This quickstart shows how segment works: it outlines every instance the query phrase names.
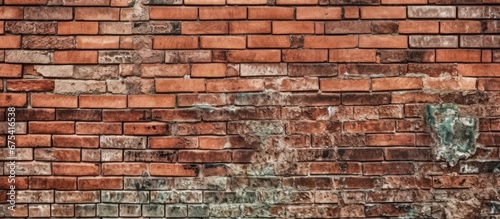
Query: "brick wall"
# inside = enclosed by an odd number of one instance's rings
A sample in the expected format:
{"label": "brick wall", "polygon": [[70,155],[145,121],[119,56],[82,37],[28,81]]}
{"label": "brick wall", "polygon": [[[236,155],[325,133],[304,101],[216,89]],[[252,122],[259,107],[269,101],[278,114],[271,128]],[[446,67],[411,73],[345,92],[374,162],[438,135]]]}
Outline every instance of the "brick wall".
{"label": "brick wall", "polygon": [[[8,210],[9,204],[0,206],[0,217],[87,217],[294,218],[378,218],[393,217],[416,218],[500,218],[500,108],[500,0],[4,0],[0,0],[0,101],[1,153],[0,201],[8,201],[10,161],[16,160],[16,211]],[[16,158],[9,158],[7,123],[9,116],[7,107],[16,107]]]}

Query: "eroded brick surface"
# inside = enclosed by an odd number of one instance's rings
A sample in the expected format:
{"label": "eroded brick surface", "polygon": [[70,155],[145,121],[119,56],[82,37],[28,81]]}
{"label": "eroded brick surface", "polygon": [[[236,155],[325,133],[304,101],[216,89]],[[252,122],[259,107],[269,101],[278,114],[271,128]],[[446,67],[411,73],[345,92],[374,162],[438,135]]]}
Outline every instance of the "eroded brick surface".
{"label": "eroded brick surface", "polygon": [[[0,0],[0,197],[0,217],[13,218],[434,218],[500,218],[500,73],[499,0]],[[16,158],[8,158],[8,107],[16,107]],[[8,210],[10,160],[16,163],[16,211]]]}

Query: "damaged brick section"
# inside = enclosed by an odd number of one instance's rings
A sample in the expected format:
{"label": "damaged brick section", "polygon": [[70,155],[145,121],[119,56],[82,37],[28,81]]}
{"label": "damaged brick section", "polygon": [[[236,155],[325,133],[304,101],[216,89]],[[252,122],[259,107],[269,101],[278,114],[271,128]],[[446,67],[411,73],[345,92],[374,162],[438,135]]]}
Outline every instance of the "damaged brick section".
{"label": "damaged brick section", "polygon": [[435,157],[437,160],[442,159],[446,160],[451,166],[455,166],[461,159],[466,159],[472,156],[476,153],[477,146],[476,141],[479,135],[478,128],[478,119],[476,118],[459,116],[459,110],[457,106],[452,104],[445,104],[441,105],[427,105],[425,111],[427,125],[432,129],[432,135],[437,143],[436,148],[434,148]]}

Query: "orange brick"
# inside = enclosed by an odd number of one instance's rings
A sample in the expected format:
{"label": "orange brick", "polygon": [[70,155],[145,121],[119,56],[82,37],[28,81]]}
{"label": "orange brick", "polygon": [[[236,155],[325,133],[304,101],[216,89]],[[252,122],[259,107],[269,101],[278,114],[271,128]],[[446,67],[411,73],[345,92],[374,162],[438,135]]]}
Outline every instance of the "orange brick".
{"label": "orange brick", "polygon": [[150,10],[150,19],[171,20],[197,20],[198,18],[198,8],[194,7],[151,7]]}
{"label": "orange brick", "polygon": [[409,90],[422,89],[423,87],[423,83],[421,78],[409,78],[396,77],[392,78],[376,78],[372,79],[372,89],[373,91],[396,90]]}
{"label": "orange brick", "polygon": [[428,3],[427,0],[382,0],[382,4],[413,4],[426,4]]}
{"label": "orange brick", "polygon": [[314,34],[315,30],[315,27],[314,22],[306,21],[273,21],[273,25],[272,23],[273,29],[272,28],[273,34]]}
{"label": "orange brick", "polygon": [[129,135],[170,135],[170,127],[168,124],[160,122],[150,122],[146,123],[124,123],[124,134]]}
{"label": "orange brick", "polygon": [[204,21],[202,22],[182,22],[181,25],[181,33],[184,34],[224,34],[228,33],[228,23],[225,21]]}
{"label": "orange brick", "polygon": [[0,37],[0,49],[6,49],[21,48],[21,36],[7,35],[3,35],[1,36]]}
{"label": "orange brick", "polygon": [[191,77],[225,77],[226,75],[227,68],[226,64],[211,63],[209,64],[193,64],[191,70]]}
{"label": "orange brick", "polygon": [[200,39],[200,44],[201,48],[222,49],[242,49],[246,48],[246,37],[242,36],[201,36]]}
{"label": "orange brick", "polygon": [[359,37],[359,47],[362,48],[408,48],[408,37],[406,36],[397,36],[367,35],[363,35]]}
{"label": "orange brick", "polygon": [[476,78],[454,77],[428,77],[421,80],[423,80],[424,88],[428,90],[454,91],[465,91],[476,90]]}
{"label": "orange brick", "polygon": [[372,146],[414,146],[415,144],[415,134],[411,133],[409,134],[404,133],[400,133],[398,134],[371,134],[367,135],[367,145]]}
{"label": "orange brick", "polygon": [[27,96],[26,94],[16,93],[0,93],[0,107],[23,107],[26,105],[27,101]]}
{"label": "orange brick", "polygon": [[128,107],[131,108],[174,108],[175,106],[175,95],[129,95],[128,98]]}
{"label": "orange brick", "polygon": [[156,163],[152,163],[150,166],[151,175],[154,176],[183,176],[187,177],[191,176],[192,177],[197,176],[199,172],[199,167],[195,165],[191,165],[187,164],[184,165],[180,164],[174,164]]}
{"label": "orange brick", "polygon": [[184,0],[184,4],[187,5],[223,5],[225,4],[225,0]]}
{"label": "orange brick", "polygon": [[198,48],[198,37],[190,36],[160,36],[158,37],[154,37],[153,44],[153,48],[156,49],[193,49]]}
{"label": "orange brick", "polygon": [[106,163],[102,164],[102,175],[109,176],[138,176],[143,174],[148,171],[147,170],[147,164],[143,163]]}
{"label": "orange brick", "polygon": [[369,91],[370,87],[370,80],[368,79],[323,79],[321,80],[320,81],[320,90],[323,91],[332,91],[336,92],[351,91]]}
{"label": "orange brick", "polygon": [[224,79],[220,80],[208,80],[207,83],[207,91],[210,92],[241,92],[262,91],[264,88],[264,81],[261,79]]}
{"label": "orange brick", "polygon": [[438,33],[439,31],[439,22],[437,21],[400,21],[399,24],[399,33]]}
{"label": "orange brick", "polygon": [[440,24],[440,32],[449,34],[452,33],[481,33],[481,21],[441,21]]}
{"label": "orange brick", "polygon": [[9,5],[42,5],[47,4],[48,0],[4,0],[4,4]]}
{"label": "orange brick", "polygon": [[279,5],[313,5],[318,4],[318,0],[276,0],[276,4]]}
{"label": "orange brick", "polygon": [[492,54],[493,54],[491,50],[482,50],[481,58],[481,62],[486,63],[491,63],[492,61]]}
{"label": "orange brick", "polygon": [[78,97],[76,96],[65,95],[49,94],[31,94],[31,106],[34,107],[47,107],[68,108],[77,108],[78,106]]}
{"label": "orange brick", "polygon": [[78,180],[78,190],[104,190],[119,189],[123,189],[123,179],[118,177],[110,177],[94,178],[96,177],[89,178],[85,178],[79,177]]}
{"label": "orange brick", "polygon": [[251,35],[253,36],[248,36],[248,48],[290,48],[291,44],[289,36],[276,36],[268,35],[270,36],[262,35]]}
{"label": "orange brick", "polygon": [[366,7],[361,7],[361,18],[364,19],[405,19],[406,17],[406,7],[396,6],[386,6],[388,7],[380,6],[368,6]]}
{"label": "orange brick", "polygon": [[79,97],[80,107],[81,108],[126,108],[127,106],[127,97],[124,95],[82,95]]}
{"label": "orange brick", "polygon": [[437,50],[436,51],[436,62],[481,62],[481,50],[474,50],[452,49],[439,49]]}
{"label": "orange brick", "polygon": [[359,7],[355,6],[348,6],[344,7],[344,18],[349,19],[355,19],[359,18]]}
{"label": "orange brick", "polygon": [[[63,0],[63,5],[68,6],[106,6],[110,5],[110,0],[65,0],[64,2]],[[116,2],[116,0],[112,0],[115,2]],[[127,0],[130,1],[132,0]],[[126,4],[125,6],[127,6]]]}
{"label": "orange brick", "polygon": [[198,92],[205,91],[205,80],[203,79],[157,79],[156,81],[155,79],[155,84],[156,92]]}
{"label": "orange brick", "polygon": [[56,176],[60,175],[65,176],[95,176],[99,175],[99,165],[97,164],[81,163],[53,163],[52,166],[52,174]]}
{"label": "orange brick", "polygon": [[243,62],[280,62],[281,60],[281,51],[279,50],[233,50],[228,52],[228,61],[231,62],[238,62],[236,63]]}
{"label": "orange brick", "polygon": [[328,59],[328,51],[326,50],[309,50],[303,49],[305,50],[283,50],[283,61],[286,62],[326,62]]}
{"label": "orange brick", "polygon": [[118,49],[119,47],[119,40],[120,40],[119,36],[77,36],[76,39],[76,44],[77,48],[82,49]]}
{"label": "orange brick", "polygon": [[98,55],[97,51],[55,51],[54,54],[54,63],[57,64],[92,64],[97,63]]}
{"label": "orange brick", "polygon": [[297,7],[296,16],[297,20],[339,20],[341,19],[342,11],[340,7]]}
{"label": "orange brick", "polygon": [[376,52],[375,50],[367,49],[332,49],[331,51],[330,49],[329,60],[331,62],[375,62],[376,60]]}
{"label": "orange brick", "polygon": [[271,22],[269,21],[233,21],[229,23],[229,33],[232,34],[262,34],[271,33]]}
{"label": "orange brick", "polygon": [[44,134],[74,134],[75,132],[75,123],[73,122],[29,122],[29,133]]}
{"label": "orange brick", "polygon": [[231,7],[203,7],[199,8],[199,19],[202,20],[225,20],[242,19],[246,19],[247,17],[247,8],[245,7],[229,6]]}
{"label": "orange brick", "polygon": [[358,36],[304,36],[304,48],[354,48],[358,46]]}
{"label": "orange brick", "polygon": [[76,134],[81,135],[118,135],[122,134],[122,124],[120,123],[111,123],[89,122],[77,122],[76,127]]}
{"label": "orange brick", "polygon": [[58,22],[58,34],[61,35],[73,35],[82,34],[93,35],[98,34],[99,29],[98,28],[98,22]]}
{"label": "orange brick", "polygon": [[113,21],[120,20],[120,9],[118,8],[96,7],[76,7],[75,10],[75,20],[86,20],[107,21]]}
{"label": "orange brick", "polygon": [[98,148],[99,146],[99,136],[91,136],[71,135],[52,135],[52,143],[53,147],[75,148]]}
{"label": "orange brick", "polygon": [[248,19],[252,19],[265,20],[267,19],[272,20],[292,20],[294,16],[294,12],[293,8],[285,7],[249,7],[248,10]]}
{"label": "orange brick", "polygon": [[10,20],[15,19],[23,20],[23,7],[13,6],[0,6],[0,19]]}
{"label": "orange brick", "polygon": [[0,77],[9,78],[18,78],[22,77],[22,65],[16,64],[8,64],[0,63]]}
{"label": "orange brick", "polygon": [[459,75],[463,76],[474,77],[498,77],[498,72],[500,72],[500,64],[459,64],[457,68]]}
{"label": "orange brick", "polygon": [[227,0],[227,4],[232,5],[232,4],[239,5],[263,5],[267,4],[267,0]]}

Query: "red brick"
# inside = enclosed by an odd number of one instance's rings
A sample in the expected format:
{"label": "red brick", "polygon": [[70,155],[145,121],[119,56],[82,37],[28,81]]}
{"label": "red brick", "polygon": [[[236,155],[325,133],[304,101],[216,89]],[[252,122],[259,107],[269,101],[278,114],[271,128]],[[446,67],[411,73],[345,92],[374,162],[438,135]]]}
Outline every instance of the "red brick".
{"label": "red brick", "polygon": [[396,160],[407,161],[411,160],[418,161],[429,161],[433,159],[433,156],[430,148],[387,148],[385,151],[385,156],[386,160]]}
{"label": "red brick", "polygon": [[99,95],[83,95],[79,96],[80,108],[126,108],[127,106],[127,100],[125,95],[111,95],[107,96]]}
{"label": "red brick", "polygon": [[149,138],[149,148],[154,149],[173,149],[175,148],[180,149],[189,149],[198,148],[198,142],[197,138],[189,137],[153,137]]}
{"label": "red brick", "polygon": [[205,80],[203,79],[156,79],[155,82],[156,92],[196,92],[205,91]]}
{"label": "red brick", "polygon": [[76,96],[63,95],[51,94],[32,94],[31,97],[31,106],[34,107],[47,107],[68,108],[77,108],[78,106],[78,97]]}
{"label": "red brick", "polygon": [[453,49],[440,49],[436,50],[436,62],[481,62],[481,51],[479,50],[473,50]]}
{"label": "red brick", "polygon": [[281,51],[279,50],[233,50],[228,52],[228,61],[231,62],[235,62],[239,63],[244,62],[280,62],[281,60]]}
{"label": "red brick", "polygon": [[458,74],[462,76],[477,77],[494,77],[498,76],[498,72],[500,72],[500,64],[459,64],[457,68],[458,72]]}
{"label": "red brick", "polygon": [[409,78],[396,77],[392,78],[376,78],[372,79],[372,90],[374,91],[395,90],[415,90],[422,89],[423,87],[423,83],[421,78]]}
{"label": "red brick", "polygon": [[354,48],[358,46],[358,37],[356,36],[305,36],[304,39],[304,48]]}
{"label": "red brick", "polygon": [[361,18],[364,19],[405,19],[406,17],[406,7],[396,6],[375,6],[371,7],[361,7]]}
{"label": "red brick", "polygon": [[194,177],[198,175],[199,171],[199,167],[195,165],[191,165],[185,164],[186,165],[176,164],[155,163],[151,163],[153,164],[150,164],[150,174],[153,176],[175,176],[190,177]]}
{"label": "red brick", "polygon": [[344,125],[344,129],[346,132],[359,133],[367,133],[388,132],[394,132],[395,128],[395,125],[393,121],[385,121],[381,120],[379,121],[369,121],[349,122],[345,122]]}
{"label": "red brick", "polygon": [[48,0],[4,0],[4,4],[9,5],[42,5],[47,4]]}
{"label": "red brick", "polygon": [[175,96],[173,95],[129,95],[128,98],[128,107],[131,108],[174,108],[175,106]]}
{"label": "red brick", "polygon": [[325,33],[328,34],[340,34],[359,33],[370,33],[372,32],[371,21],[332,21],[330,22],[325,22]]}
{"label": "red brick", "polygon": [[363,171],[364,175],[410,175],[414,174],[415,170],[415,168],[412,163],[366,163],[364,164],[363,165]]}
{"label": "red brick", "polygon": [[109,190],[116,189],[114,190],[123,189],[123,180],[122,178],[114,177],[108,177],[96,178],[92,177],[92,178],[91,178],[82,177],[78,178],[78,190]]}
{"label": "red brick", "polygon": [[106,163],[102,164],[102,175],[107,176],[139,176],[147,172],[147,164],[143,163]]}
{"label": "red brick", "polygon": [[229,22],[229,33],[232,34],[262,34],[271,33],[271,22],[269,21],[231,21],[233,22]]}
{"label": "red brick", "polygon": [[54,63],[57,64],[96,64],[98,56],[97,51],[55,51],[54,54]]}
{"label": "red brick", "polygon": [[73,122],[29,122],[29,131],[30,133],[43,134],[74,134],[75,132],[75,123]]}
{"label": "red brick", "polygon": [[248,36],[248,48],[288,48],[291,46],[290,37],[288,36],[281,36],[261,35],[251,35],[253,36]]}
{"label": "red brick", "polygon": [[481,61],[484,62],[491,63],[492,61],[492,54],[493,54],[491,50],[483,50],[481,54]]}
{"label": "red brick", "polygon": [[120,20],[120,9],[118,8],[95,7],[76,7],[75,10],[75,20],[86,20],[107,21],[111,21]]}
{"label": "red brick", "polygon": [[1,35],[0,38],[0,49],[10,49],[21,48],[21,36],[7,35]]}
{"label": "red brick", "polygon": [[19,91],[46,92],[50,92],[54,90],[55,85],[53,80],[39,80],[34,79],[30,80],[7,80],[7,91]]}
{"label": "red brick", "polygon": [[197,20],[198,16],[198,9],[195,7],[175,7],[169,6],[171,7],[151,7],[150,10],[150,19],[171,20]]}
{"label": "red brick", "polygon": [[241,92],[262,91],[264,88],[264,81],[261,79],[225,79],[221,80],[208,80],[207,83],[207,91],[210,92]]}
{"label": "red brick", "polygon": [[1,63],[0,66],[0,77],[5,78],[21,78],[22,76],[22,65],[14,64],[7,64]]}
{"label": "red brick", "polygon": [[58,28],[57,26],[58,34],[61,35],[74,35],[78,34],[87,35],[93,35],[98,34],[99,29],[98,26],[98,22],[58,22]]}
{"label": "red brick", "polygon": [[29,181],[30,190],[31,189],[47,189],[66,190],[76,190],[77,188],[76,181],[76,177],[31,177]]}
{"label": "red brick", "polygon": [[49,135],[18,135],[20,136],[16,136],[16,147],[50,147],[51,145],[51,136]]}
{"label": "red brick", "polygon": [[227,0],[227,4],[231,5],[235,4],[236,5],[263,5],[267,4],[267,0]]}
{"label": "red brick", "polygon": [[331,49],[329,55],[329,61],[332,62],[375,62],[376,60],[376,51],[371,49]]}
{"label": "red brick", "polygon": [[81,148],[98,148],[99,146],[99,137],[97,136],[85,136],[77,135],[79,136],[73,135],[53,135],[52,138],[52,143],[54,147]]}
{"label": "red brick", "polygon": [[13,6],[1,6],[0,9],[0,19],[10,20],[19,19],[23,19],[23,7]]}
{"label": "red brick", "polygon": [[125,123],[124,126],[124,134],[129,135],[168,135],[170,132],[170,128],[168,124],[159,122],[152,122],[148,123]]}
{"label": "red brick", "polygon": [[487,79],[479,79],[478,86],[478,90],[483,91],[500,91],[500,78],[489,78]]}
{"label": "red brick", "polygon": [[399,24],[399,33],[438,33],[439,31],[439,22],[437,21],[401,21],[397,24]]}
{"label": "red brick", "polygon": [[294,16],[294,12],[293,8],[285,7],[249,7],[248,10],[248,19],[252,19],[265,20],[267,19],[272,20],[292,20]]}
{"label": "red brick", "polygon": [[227,68],[226,64],[212,63],[208,64],[193,64],[191,70],[191,77],[225,77],[226,75]]}
{"label": "red brick", "polygon": [[189,5],[223,5],[225,4],[225,0],[184,0],[184,4]]}
{"label": "red brick", "polygon": [[201,36],[200,39],[200,48],[219,49],[242,49],[246,48],[246,37],[234,36]]}
{"label": "red brick", "polygon": [[95,176],[99,175],[99,169],[100,169],[98,164],[82,163],[53,163],[52,166],[52,174],[55,176]]}
{"label": "red brick", "polygon": [[436,188],[470,188],[475,187],[478,185],[479,181],[477,177],[478,176],[434,176],[433,179],[433,187]]}
{"label": "red brick", "polygon": [[347,19],[356,19],[360,17],[359,7],[355,6],[345,6],[344,9],[344,18]]}
{"label": "red brick", "polygon": [[315,30],[314,22],[306,21],[273,21],[272,24],[273,30],[272,28],[272,33],[275,34],[314,34]]}
{"label": "red brick", "polygon": [[415,135],[413,134],[371,134],[366,136],[367,144],[367,145],[372,146],[411,146],[415,145]]}
{"label": "red brick", "polygon": [[203,7],[199,8],[199,19],[202,20],[223,20],[242,19],[246,19],[247,17],[247,8],[245,7],[229,6],[231,7]]}
{"label": "red brick", "polygon": [[76,39],[76,47],[80,49],[118,49],[119,47],[119,42],[120,38],[117,36],[77,36]]}
{"label": "red brick", "polygon": [[13,184],[16,188],[17,189],[28,189],[29,187],[29,181],[28,177],[16,177],[16,182],[13,183],[9,182],[9,176],[1,176],[0,179],[0,189],[5,190],[5,191],[9,190],[11,185]]}
{"label": "red brick", "polygon": [[339,7],[297,7],[296,11],[297,15],[296,16],[297,20],[340,20],[342,15],[341,8]]}
{"label": "red brick", "polygon": [[427,4],[427,0],[381,0],[381,3],[384,4],[415,4]]}
{"label": "red brick", "polygon": [[117,134],[122,134],[122,127],[121,123],[110,123],[88,122],[77,122],[76,125],[76,134],[81,135],[85,135],[106,134],[110,134],[108,135]]}
{"label": "red brick", "polygon": [[283,50],[283,61],[286,62],[327,62],[328,52],[327,50]]}
{"label": "red brick", "polygon": [[184,36],[158,36],[160,37],[155,37],[153,41],[153,48],[156,49],[193,49],[198,48],[198,37]]}
{"label": "red brick", "polygon": [[80,149],[61,149],[53,148],[55,149],[49,148],[36,148],[34,152],[34,158],[35,160],[46,161],[73,161],[75,162],[80,161]]}
{"label": "red brick", "polygon": [[[185,21],[187,22],[182,22],[181,27],[181,32],[183,35],[190,34],[227,34],[229,30],[228,26],[228,22],[224,21],[213,21],[191,22]],[[187,44],[187,38],[185,43]],[[269,25],[269,30],[270,28],[270,23]],[[239,30],[242,31],[244,30]],[[197,46],[197,41],[196,44]]]}
{"label": "red brick", "polygon": [[103,110],[102,115],[102,120],[107,122],[112,121],[116,122],[135,121],[150,121],[151,119],[151,114],[150,110],[146,110],[134,109],[130,110],[128,109],[125,109],[121,110]]}
{"label": "red brick", "polygon": [[321,79],[320,82],[320,87],[321,91],[332,91],[336,92],[351,91],[369,91],[370,87],[370,80],[368,79]]}
{"label": "red brick", "polygon": [[276,0],[276,4],[279,5],[313,5],[318,4],[318,0]]}
{"label": "red brick", "polygon": [[367,35],[363,35],[359,37],[359,47],[362,48],[408,48],[408,38],[405,36],[397,36]]}
{"label": "red brick", "polygon": [[184,151],[179,151],[178,158],[181,163],[185,162],[196,163],[201,163],[222,162],[231,162],[231,152],[229,151],[218,150],[204,151],[198,151],[182,150]]}
{"label": "red brick", "polygon": [[479,21],[441,21],[440,24],[440,32],[449,34],[452,33],[481,33],[481,22]]}
{"label": "red brick", "polygon": [[452,77],[447,77],[445,78],[423,78],[424,89],[433,90],[439,90],[448,91],[459,90],[463,91],[470,90],[476,90],[476,79],[474,78]]}

